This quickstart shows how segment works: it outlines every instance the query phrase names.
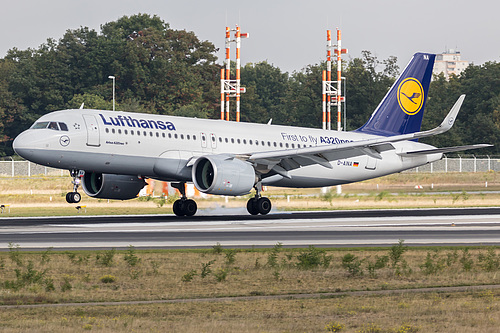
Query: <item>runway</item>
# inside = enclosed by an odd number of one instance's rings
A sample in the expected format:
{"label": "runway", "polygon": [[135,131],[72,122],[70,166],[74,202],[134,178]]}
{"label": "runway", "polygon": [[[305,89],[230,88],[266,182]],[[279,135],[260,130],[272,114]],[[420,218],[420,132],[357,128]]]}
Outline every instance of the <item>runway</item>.
{"label": "runway", "polygon": [[44,249],[50,247],[57,249],[87,249],[124,248],[132,245],[138,248],[189,248],[210,247],[218,243],[225,247],[270,247],[281,241],[283,246],[300,247],[311,245],[329,247],[352,246],[382,246],[395,244],[400,239],[404,239],[406,245],[500,245],[500,208],[388,210],[338,211],[285,213],[275,212],[266,216],[238,215],[239,211],[226,210],[227,214],[236,213],[236,215],[220,215],[202,211],[197,216],[189,218],[179,218],[172,215],[52,217],[44,218],[0,218],[0,250],[7,250],[9,242],[20,245],[21,249]]}

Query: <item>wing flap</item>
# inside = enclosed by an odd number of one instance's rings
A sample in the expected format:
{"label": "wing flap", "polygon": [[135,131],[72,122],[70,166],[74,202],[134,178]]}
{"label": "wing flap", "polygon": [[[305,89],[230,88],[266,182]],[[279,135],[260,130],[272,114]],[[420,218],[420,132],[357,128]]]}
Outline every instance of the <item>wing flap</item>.
{"label": "wing flap", "polygon": [[397,153],[398,155],[403,156],[408,156],[425,155],[439,153],[447,153],[467,150],[483,148],[490,147],[494,145],[488,144],[475,144],[477,145],[473,145],[457,146],[451,147],[437,148],[425,150],[413,151]]}

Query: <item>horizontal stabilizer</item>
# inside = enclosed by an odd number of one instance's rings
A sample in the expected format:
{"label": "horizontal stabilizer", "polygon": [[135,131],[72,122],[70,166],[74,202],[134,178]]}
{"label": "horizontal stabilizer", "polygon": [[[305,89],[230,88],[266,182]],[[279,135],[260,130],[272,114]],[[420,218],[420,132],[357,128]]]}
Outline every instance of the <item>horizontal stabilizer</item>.
{"label": "horizontal stabilizer", "polygon": [[408,152],[398,153],[398,155],[403,156],[424,155],[440,153],[447,153],[467,150],[483,148],[490,147],[494,145],[488,144],[475,144],[477,145],[473,145],[457,146],[451,147],[437,148],[425,150],[413,151]]}

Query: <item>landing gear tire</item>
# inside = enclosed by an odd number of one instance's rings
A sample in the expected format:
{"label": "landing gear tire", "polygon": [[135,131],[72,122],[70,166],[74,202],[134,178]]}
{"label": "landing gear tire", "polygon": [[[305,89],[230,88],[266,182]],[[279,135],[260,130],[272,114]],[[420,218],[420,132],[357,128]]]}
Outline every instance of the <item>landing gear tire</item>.
{"label": "landing gear tire", "polygon": [[260,198],[252,198],[248,200],[247,205],[247,211],[252,215],[259,215],[257,214],[265,215],[269,213],[272,207],[271,201],[266,197],[262,197]]}
{"label": "landing gear tire", "polygon": [[195,201],[190,199],[189,199],[184,202],[184,212],[186,216],[193,216],[197,211],[197,205]]}
{"label": "landing gear tire", "polygon": [[259,213],[263,215],[267,215],[270,211],[272,207],[271,201],[266,197],[262,197],[257,200],[257,204],[256,207]]}
{"label": "landing gear tire", "polygon": [[184,215],[183,203],[181,199],[177,200],[176,200],[173,205],[173,211],[176,216],[184,216],[185,214]]}
{"label": "landing gear tire", "polygon": [[70,192],[66,194],[66,201],[69,203],[79,203],[81,201],[81,197],[80,193],[76,192]]}
{"label": "landing gear tire", "polygon": [[81,182],[81,178],[83,177],[84,173],[84,171],[78,170],[70,170],[70,174],[73,178],[72,182],[73,186],[73,192],[68,192],[66,195],[66,201],[69,203],[79,203],[81,200],[81,194],[77,191],[79,186]]}
{"label": "landing gear tire", "polygon": [[252,198],[248,200],[247,205],[247,211],[252,215],[258,215],[259,213],[258,209],[257,208],[257,202],[258,200],[254,198]]}
{"label": "landing gear tire", "polygon": [[174,202],[173,207],[173,211],[175,215],[180,216],[193,216],[197,211],[197,205],[195,201],[190,199],[179,199]]}

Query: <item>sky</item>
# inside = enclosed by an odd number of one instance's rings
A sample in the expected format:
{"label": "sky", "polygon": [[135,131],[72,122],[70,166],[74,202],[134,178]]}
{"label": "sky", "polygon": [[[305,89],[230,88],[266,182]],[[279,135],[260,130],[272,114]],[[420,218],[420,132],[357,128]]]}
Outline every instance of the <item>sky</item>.
{"label": "sky", "polygon": [[[250,33],[250,38],[242,40],[241,51],[241,64],[265,61],[287,72],[299,71],[308,65],[316,64],[326,59],[326,30],[342,29],[342,47],[350,50],[344,59],[360,57],[363,50],[371,51],[380,61],[396,55],[401,70],[415,52],[441,53],[451,48],[460,50],[463,59],[478,65],[488,61],[500,61],[500,21],[498,17],[500,2],[482,0],[468,1],[460,0],[452,1],[430,0],[411,1],[397,0],[358,1],[316,0],[254,0],[250,1],[192,0],[88,0],[84,1],[68,0],[15,0],[2,3],[0,15],[0,58],[4,57],[9,49],[37,48],[49,38],[60,39],[68,29],[77,29],[82,26],[99,31],[102,24],[116,20],[125,15],[129,16],[140,13],[156,15],[169,24],[172,29],[192,31],[202,40],[209,40],[219,48],[219,64],[224,61],[225,26],[233,28],[238,24],[243,32]],[[233,42],[231,59],[235,58]]]}

